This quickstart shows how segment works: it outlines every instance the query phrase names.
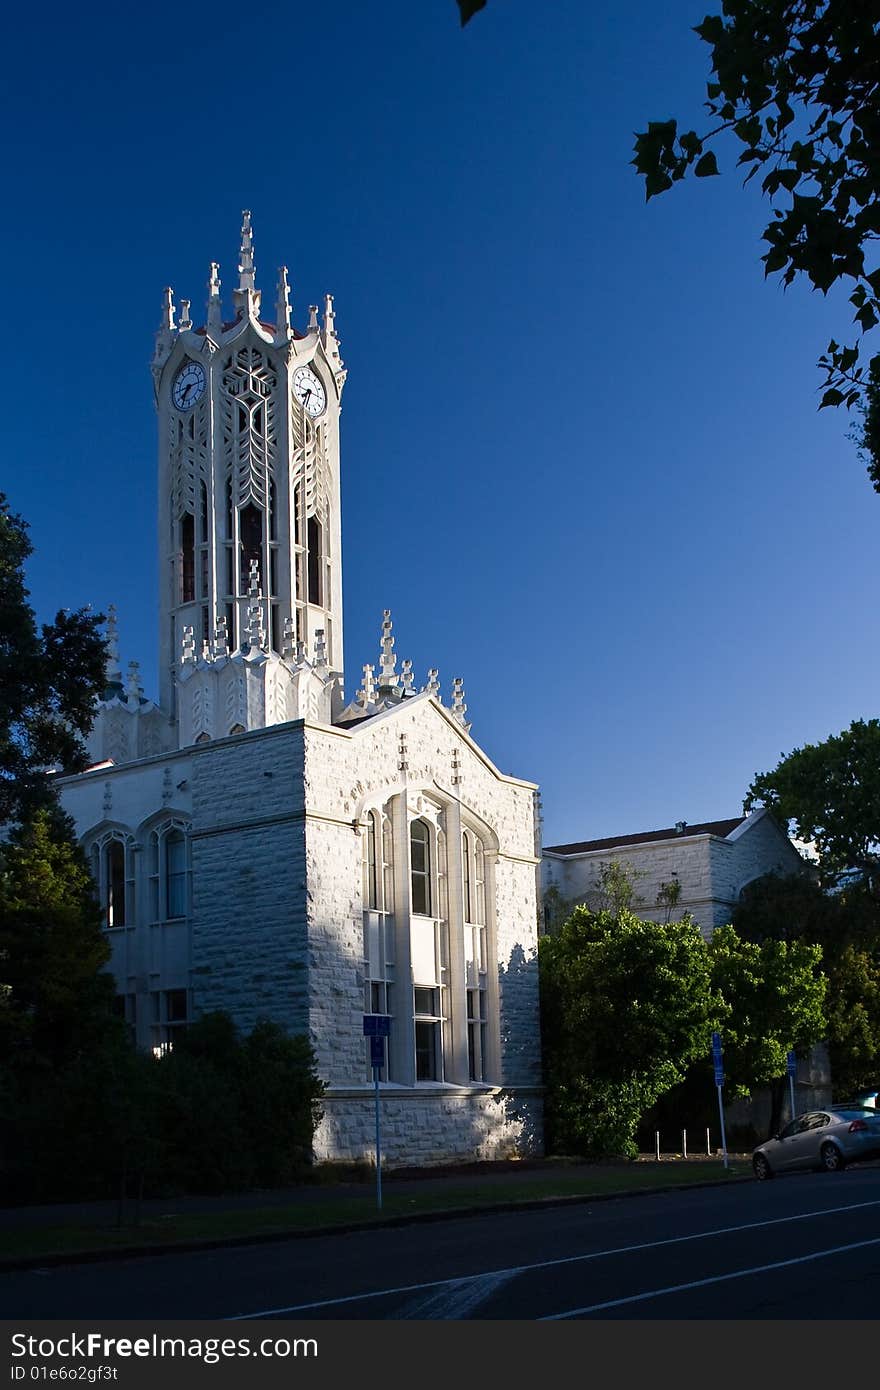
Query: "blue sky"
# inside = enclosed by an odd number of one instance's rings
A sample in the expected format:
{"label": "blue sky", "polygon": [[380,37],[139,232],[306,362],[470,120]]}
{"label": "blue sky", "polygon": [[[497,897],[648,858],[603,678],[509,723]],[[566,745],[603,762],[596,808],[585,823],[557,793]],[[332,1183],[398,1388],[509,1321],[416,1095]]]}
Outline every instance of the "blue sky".
{"label": "blue sky", "polygon": [[318,4],[157,3],[139,12],[99,3],[79,12],[55,3],[17,16],[16,67],[6,72],[5,123],[17,132],[6,161],[4,298],[10,331],[2,488],[31,525],[30,595],[41,620],[61,607],[118,605],[122,661],[138,658],[148,693],[156,693],[155,420],[148,364],[165,284],[201,308],[211,259],[231,295],[242,207],[252,209],[258,283],[271,303],[278,264],[290,266],[296,324],[331,290],[348,374],[342,420],[346,691],[378,653],[382,608],[392,608],[399,657],[412,657],[419,680],[437,664],[445,693],[463,675],[474,736],[502,770],[541,783],[547,844],[736,815],[751,779],[793,748],[876,714],[880,656],[874,624],[880,508],[839,412],[818,412],[816,359],[832,335],[848,341],[847,303],[763,279],[760,258],[765,208],[722,153],[723,178],[683,184],[649,205],[631,163],[634,131],[671,114],[699,126],[709,50],[692,33],[706,2],[493,0],[462,32],[453,0]]}

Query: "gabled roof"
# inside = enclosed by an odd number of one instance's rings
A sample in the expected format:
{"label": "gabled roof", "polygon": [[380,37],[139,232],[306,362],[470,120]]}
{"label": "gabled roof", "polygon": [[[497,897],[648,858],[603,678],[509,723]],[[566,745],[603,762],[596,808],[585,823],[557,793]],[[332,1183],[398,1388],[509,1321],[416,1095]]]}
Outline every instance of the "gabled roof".
{"label": "gabled roof", "polygon": [[546,852],[564,855],[571,855],[644,843],[678,839],[701,835],[710,835],[725,838],[744,823],[749,817],[742,815],[734,818],[691,825],[683,822],[678,826],[658,830],[544,847]]}

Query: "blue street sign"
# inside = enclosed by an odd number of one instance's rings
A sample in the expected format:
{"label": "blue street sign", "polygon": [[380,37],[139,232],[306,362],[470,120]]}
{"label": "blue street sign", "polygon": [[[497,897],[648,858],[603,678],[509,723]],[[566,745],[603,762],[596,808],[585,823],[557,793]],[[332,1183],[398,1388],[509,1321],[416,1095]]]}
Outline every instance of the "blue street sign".
{"label": "blue street sign", "polygon": [[363,1020],[363,1032],[366,1037],[385,1038],[390,1036],[391,1019],[389,1015],[375,1014],[365,1014]]}
{"label": "blue street sign", "polygon": [[370,1035],[370,1061],[373,1068],[380,1069],[384,1066],[385,1058],[385,1041],[384,1036]]}
{"label": "blue street sign", "polygon": [[719,1032],[713,1032],[712,1037],[712,1047],[714,1070],[714,1077],[716,1086],[721,1086],[724,1082],[723,1060],[722,1056],[721,1039]]}
{"label": "blue street sign", "polygon": [[787,1054],[787,1075],[790,1077],[795,1077],[797,1070],[797,1062],[794,1050],[789,1050]]}

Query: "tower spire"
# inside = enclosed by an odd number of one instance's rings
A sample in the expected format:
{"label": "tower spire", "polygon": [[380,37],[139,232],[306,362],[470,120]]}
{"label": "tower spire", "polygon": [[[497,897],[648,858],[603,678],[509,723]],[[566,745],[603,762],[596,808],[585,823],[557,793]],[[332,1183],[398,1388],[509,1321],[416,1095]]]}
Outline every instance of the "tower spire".
{"label": "tower spire", "polygon": [[241,241],[239,257],[239,284],[233,295],[237,311],[240,316],[246,313],[258,314],[260,306],[260,292],[255,289],[255,270],[253,250],[253,235],[251,225],[251,214],[249,210],[243,210],[242,217]]}
{"label": "tower spire", "polygon": [[251,211],[245,210],[242,215],[243,219],[241,234],[241,242],[239,266],[239,289],[246,289],[255,290],[255,270],[253,256],[253,235],[251,225]]}
{"label": "tower spire", "polygon": [[207,320],[207,332],[215,341],[219,340],[222,330],[222,309],[220,295],[219,263],[211,261],[208,285]]}
{"label": "tower spire", "polygon": [[291,320],[290,291],[287,266],[281,266],[279,272],[276,306],[276,336],[281,342],[288,341],[291,337]]}
{"label": "tower spire", "polygon": [[110,603],[108,607],[105,625],[106,633],[106,662],[105,669],[107,685],[121,684],[121,671],[119,655],[117,612],[115,604]]}

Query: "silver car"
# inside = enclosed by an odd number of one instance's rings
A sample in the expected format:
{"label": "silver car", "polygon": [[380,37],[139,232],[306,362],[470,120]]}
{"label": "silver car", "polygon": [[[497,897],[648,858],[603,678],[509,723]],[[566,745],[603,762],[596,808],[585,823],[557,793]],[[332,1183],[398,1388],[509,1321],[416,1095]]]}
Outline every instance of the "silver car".
{"label": "silver car", "polygon": [[880,1111],[864,1106],[846,1106],[807,1112],[795,1118],[777,1135],[754,1149],[752,1159],[753,1170],[756,1178],[764,1180],[788,1171],[817,1169],[829,1172],[840,1171],[849,1163],[880,1157]]}

